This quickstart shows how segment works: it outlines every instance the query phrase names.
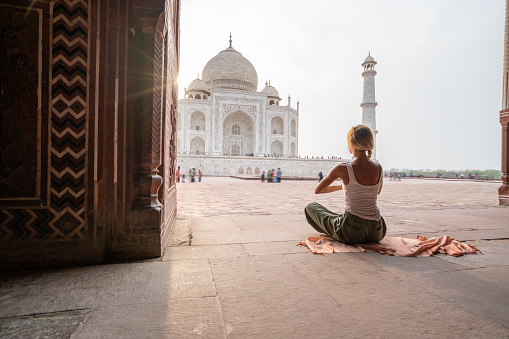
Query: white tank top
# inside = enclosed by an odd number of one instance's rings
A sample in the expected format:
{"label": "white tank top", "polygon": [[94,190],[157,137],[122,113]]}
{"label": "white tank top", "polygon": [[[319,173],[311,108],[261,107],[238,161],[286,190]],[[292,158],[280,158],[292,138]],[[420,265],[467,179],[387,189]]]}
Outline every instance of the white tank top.
{"label": "white tank top", "polygon": [[349,184],[344,186],[346,210],[351,213],[362,218],[370,220],[380,220],[380,212],[377,206],[377,199],[379,190],[382,183],[383,171],[381,168],[380,177],[378,183],[374,185],[363,185],[358,183],[355,177],[352,165],[348,161],[347,168],[349,176]]}

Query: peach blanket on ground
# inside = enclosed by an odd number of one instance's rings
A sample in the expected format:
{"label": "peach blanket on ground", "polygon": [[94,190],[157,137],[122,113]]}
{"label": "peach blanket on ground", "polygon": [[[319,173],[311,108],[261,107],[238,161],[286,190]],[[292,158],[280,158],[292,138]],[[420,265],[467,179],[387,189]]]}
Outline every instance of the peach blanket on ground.
{"label": "peach blanket on ground", "polygon": [[418,235],[416,239],[397,237],[386,237],[378,243],[349,245],[338,242],[325,235],[320,235],[320,237],[314,237],[310,236],[306,237],[305,241],[299,243],[298,245],[307,246],[313,254],[317,254],[347,252],[379,252],[386,255],[403,256],[413,257],[428,256],[439,253],[447,254],[453,256],[460,256],[466,254],[476,253],[477,251],[481,252],[473,246],[459,241],[446,235],[429,239]]}

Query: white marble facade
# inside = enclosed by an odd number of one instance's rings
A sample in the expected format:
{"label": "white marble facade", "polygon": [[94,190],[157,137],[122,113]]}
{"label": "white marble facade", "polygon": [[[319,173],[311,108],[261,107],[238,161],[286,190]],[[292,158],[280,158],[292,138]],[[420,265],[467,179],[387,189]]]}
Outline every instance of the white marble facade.
{"label": "white marble facade", "polygon": [[186,97],[178,101],[177,132],[177,151],[179,155],[241,156],[251,155],[258,157],[273,156],[289,158],[298,156],[298,145],[299,103],[296,109],[291,107],[290,96],[286,105],[282,105],[278,91],[267,82],[263,91],[257,92],[258,80],[256,70],[250,62],[232,47],[230,38],[230,46],[211,59],[203,69],[202,78],[193,80],[186,90]]}

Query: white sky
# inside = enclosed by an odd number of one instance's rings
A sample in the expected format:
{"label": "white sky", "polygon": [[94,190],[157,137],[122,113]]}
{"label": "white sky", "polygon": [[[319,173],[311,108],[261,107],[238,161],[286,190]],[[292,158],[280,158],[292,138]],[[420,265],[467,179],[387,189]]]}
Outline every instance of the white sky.
{"label": "white sky", "polygon": [[258,73],[258,92],[263,89],[265,80],[271,80],[286,105],[288,94],[292,95],[292,108],[300,99],[299,134],[299,155],[335,155],[347,158],[346,133],[350,127],[360,123],[363,79],[361,64],[370,50],[377,63],[376,89],[377,111],[377,157],[385,168],[442,169],[500,169],[501,137],[499,114],[501,107],[504,20],[505,2],[501,0],[348,0],[261,0],[251,1],[229,0],[181,0],[181,51],[179,85],[179,98],[184,98],[184,89],[200,73],[207,62],[218,53],[228,47],[229,33],[232,32],[233,47],[251,61]]}

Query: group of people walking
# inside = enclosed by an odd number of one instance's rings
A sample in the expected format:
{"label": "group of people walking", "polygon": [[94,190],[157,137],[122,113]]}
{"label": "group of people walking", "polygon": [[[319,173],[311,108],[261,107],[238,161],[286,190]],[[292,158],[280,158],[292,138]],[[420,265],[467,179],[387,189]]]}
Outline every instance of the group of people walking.
{"label": "group of people walking", "polygon": [[282,172],[280,168],[277,168],[279,169],[275,172],[274,173],[274,169],[267,171],[267,175],[264,173],[266,173],[264,170],[263,173],[261,175],[261,182],[264,183],[266,179],[267,181],[267,183],[281,183],[282,176]]}
{"label": "group of people walking", "polygon": [[[198,170],[198,173],[195,168],[191,168],[193,169],[189,169],[189,179],[191,183],[197,182],[196,181],[195,177],[198,176],[198,182],[202,182],[201,181],[203,175],[201,170]],[[180,170],[180,166],[178,166],[176,173],[176,183],[181,183],[179,182],[185,183],[186,178],[186,174],[181,174]]]}

